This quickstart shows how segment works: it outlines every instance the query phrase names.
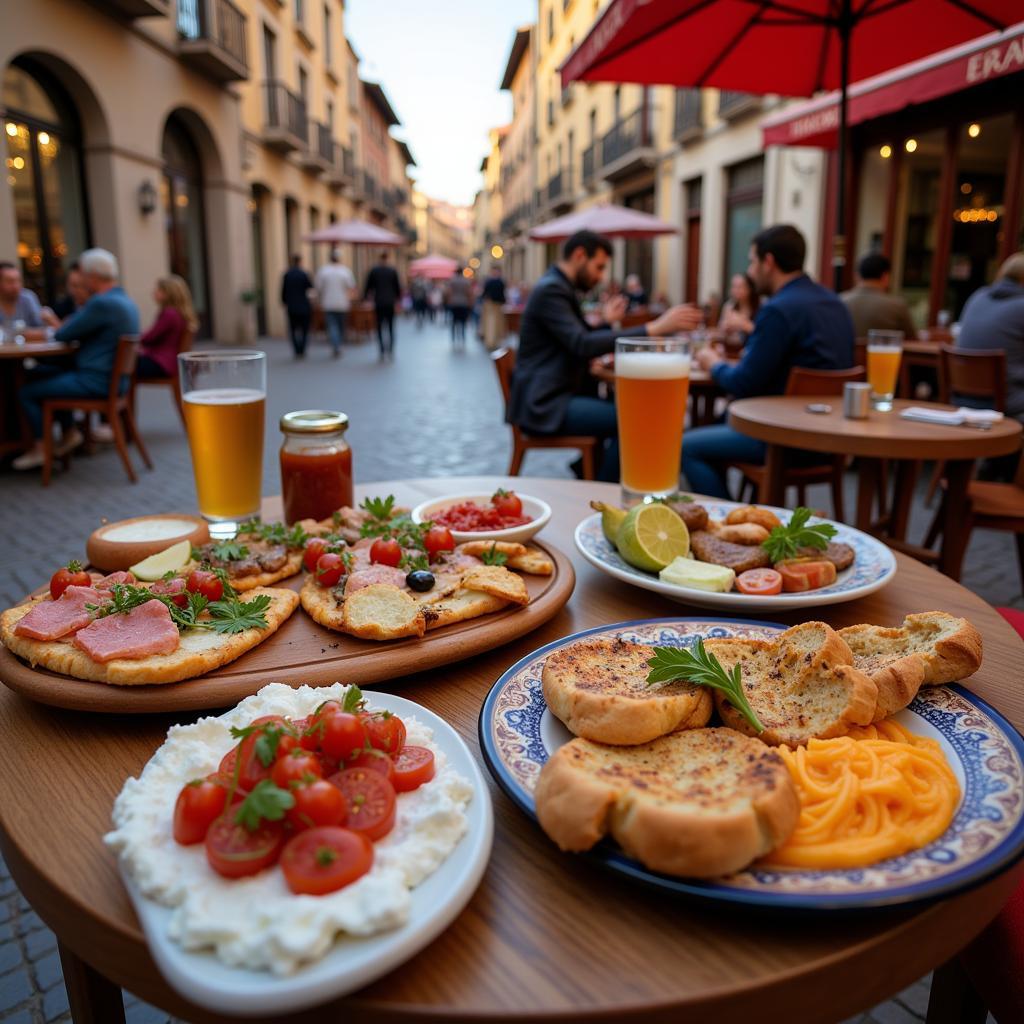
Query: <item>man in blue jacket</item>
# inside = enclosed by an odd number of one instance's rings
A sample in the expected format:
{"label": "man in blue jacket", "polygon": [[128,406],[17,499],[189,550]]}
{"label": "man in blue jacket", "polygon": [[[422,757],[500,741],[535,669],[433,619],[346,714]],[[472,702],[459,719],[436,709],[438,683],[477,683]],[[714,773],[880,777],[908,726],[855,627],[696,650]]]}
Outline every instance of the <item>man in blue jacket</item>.
{"label": "man in blue jacket", "polygon": [[[43,462],[42,428],[42,402],[51,397],[90,398],[102,397],[108,395],[119,338],[123,335],[134,335],[139,333],[139,314],[136,305],[118,284],[119,270],[116,257],[105,249],[90,249],[83,253],[78,262],[90,299],[62,324],[54,336],[60,342],[78,342],[73,369],[44,366],[37,368],[19,394],[19,399],[36,441],[32,449],[14,460],[14,469],[29,469],[39,467]],[[56,451],[62,455],[82,442],[81,433],[65,418],[62,440]]]}
{"label": "man in blue jacket", "polygon": [[[852,367],[854,352],[854,328],[848,309],[834,292],[812,281],[803,270],[807,244],[799,231],[791,225],[777,225],[761,231],[751,243],[748,273],[761,293],[771,298],[761,305],[741,361],[732,366],[710,347],[697,353],[696,360],[730,396],[739,397],[784,394],[790,370],[794,367],[832,370]],[[730,462],[763,463],[765,444],[738,432],[723,423],[689,430],[684,437],[682,468],[694,492],[727,499],[726,468]]]}

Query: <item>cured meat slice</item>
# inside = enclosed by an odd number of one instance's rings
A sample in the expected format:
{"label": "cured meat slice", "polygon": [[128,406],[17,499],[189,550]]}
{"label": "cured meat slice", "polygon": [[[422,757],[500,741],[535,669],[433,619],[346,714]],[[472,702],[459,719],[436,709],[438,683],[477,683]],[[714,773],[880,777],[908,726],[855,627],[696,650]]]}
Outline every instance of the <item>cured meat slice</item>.
{"label": "cured meat slice", "polygon": [[129,571],[116,571],[96,581],[93,585],[96,589],[110,591],[115,584],[136,584],[136,577]]}
{"label": "cured meat slice", "polygon": [[348,576],[345,588],[345,597],[350,596],[359,590],[374,584],[390,584],[406,590],[406,571],[397,568],[379,564],[375,564],[355,571]]}
{"label": "cured meat slice", "polygon": [[20,619],[13,631],[18,635],[44,641],[56,640],[87,626],[93,617],[86,605],[100,605],[111,599],[109,594],[93,587],[68,586],[58,601],[46,600],[39,603]]}
{"label": "cured meat slice", "polygon": [[151,600],[124,614],[113,614],[96,620],[75,635],[73,643],[94,660],[101,663],[116,659],[130,659],[170,653],[177,649],[180,642],[179,634],[167,608],[161,601]]}

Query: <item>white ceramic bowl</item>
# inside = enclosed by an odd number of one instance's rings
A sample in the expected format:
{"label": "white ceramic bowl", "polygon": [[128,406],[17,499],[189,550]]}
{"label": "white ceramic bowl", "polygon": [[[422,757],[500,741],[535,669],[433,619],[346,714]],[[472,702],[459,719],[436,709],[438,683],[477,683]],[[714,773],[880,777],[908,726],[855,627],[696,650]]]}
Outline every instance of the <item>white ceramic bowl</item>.
{"label": "white ceramic bowl", "polygon": [[[522,525],[499,530],[471,531],[451,531],[456,544],[475,540],[486,540],[525,543],[541,530],[551,517],[552,511],[550,506],[539,499],[515,491],[522,503],[523,515],[530,517],[530,522]],[[431,499],[412,509],[411,517],[415,523],[425,522],[447,507],[469,501],[484,506],[489,505],[492,494],[453,494]]]}

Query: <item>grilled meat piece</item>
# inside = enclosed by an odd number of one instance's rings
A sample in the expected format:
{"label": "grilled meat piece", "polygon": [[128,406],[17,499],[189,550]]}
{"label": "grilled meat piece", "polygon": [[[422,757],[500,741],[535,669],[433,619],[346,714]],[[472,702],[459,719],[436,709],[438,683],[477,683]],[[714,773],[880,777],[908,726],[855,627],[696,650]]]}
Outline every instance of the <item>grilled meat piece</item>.
{"label": "grilled meat piece", "polygon": [[834,542],[830,542],[825,550],[809,547],[798,548],[798,557],[808,557],[828,561],[834,564],[838,573],[852,566],[855,559],[855,551],[849,544]]}
{"label": "grilled meat piece", "polygon": [[262,571],[267,572],[276,572],[287,564],[289,556],[287,547],[283,545],[272,545],[265,550],[256,554],[256,558]]}
{"label": "grilled meat piece", "polygon": [[690,532],[706,529],[709,518],[706,507],[694,502],[672,501],[670,500],[665,503],[681,517]]}
{"label": "grilled meat piece", "polygon": [[759,545],[741,545],[725,541],[706,531],[698,530],[690,534],[691,551],[699,560],[731,568],[738,573],[754,568],[770,567],[771,560],[766,550]]}

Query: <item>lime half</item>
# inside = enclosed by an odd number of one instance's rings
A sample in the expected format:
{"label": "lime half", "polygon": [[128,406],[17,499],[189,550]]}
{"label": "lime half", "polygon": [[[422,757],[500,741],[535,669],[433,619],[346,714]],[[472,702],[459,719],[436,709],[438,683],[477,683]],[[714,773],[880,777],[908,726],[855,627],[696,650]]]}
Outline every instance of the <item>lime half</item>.
{"label": "lime half", "polygon": [[689,530],[678,514],[664,504],[654,503],[640,505],[629,511],[616,536],[616,545],[623,559],[636,568],[651,572],[658,572],[670,564],[675,558],[688,556],[690,548]]}

